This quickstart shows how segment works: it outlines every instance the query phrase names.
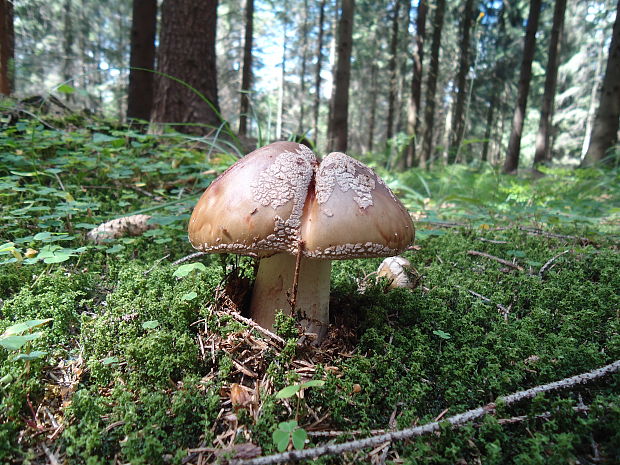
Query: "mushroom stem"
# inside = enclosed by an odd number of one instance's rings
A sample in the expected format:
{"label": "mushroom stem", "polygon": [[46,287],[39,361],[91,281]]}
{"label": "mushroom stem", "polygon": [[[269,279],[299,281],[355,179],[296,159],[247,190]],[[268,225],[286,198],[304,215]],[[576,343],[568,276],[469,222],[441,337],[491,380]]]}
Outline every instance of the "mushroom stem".
{"label": "mushroom stem", "polygon": [[[288,292],[292,289],[295,273],[296,257],[282,252],[268,258],[261,259],[252,295],[251,310],[252,319],[262,326],[271,329],[275,320],[275,313],[280,310],[289,315],[291,314]],[[314,259],[302,257],[300,265],[296,301],[295,312],[300,315],[301,323],[307,333],[317,333],[319,340],[325,335],[329,322],[329,304],[331,265],[331,260]]]}

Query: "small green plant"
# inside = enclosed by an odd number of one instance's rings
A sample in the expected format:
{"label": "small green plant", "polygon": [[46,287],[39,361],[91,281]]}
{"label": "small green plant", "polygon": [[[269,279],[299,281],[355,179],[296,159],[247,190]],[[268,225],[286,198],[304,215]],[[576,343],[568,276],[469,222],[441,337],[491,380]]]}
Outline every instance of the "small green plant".
{"label": "small green plant", "polygon": [[[299,450],[303,449],[306,440],[308,436],[306,431],[298,425],[297,419],[279,423],[278,427],[272,434],[273,441],[279,452],[285,451],[291,442],[295,448]],[[312,387],[321,387],[325,385],[325,381],[319,380],[310,380],[303,383],[291,385],[287,386],[276,393],[276,399],[286,399],[300,393],[305,389]],[[298,417],[301,398],[299,395],[298,398],[296,412],[296,417]]]}
{"label": "small green plant", "polygon": [[31,330],[49,323],[53,319],[49,318],[48,319],[30,320],[19,323],[8,327],[0,337],[0,345],[7,350],[16,353],[12,360],[23,360],[26,362],[25,371],[27,373],[30,367],[30,361],[42,358],[48,353],[45,351],[33,351],[31,342],[43,336],[43,332],[39,331],[35,332],[31,332]]}
{"label": "small green plant", "polygon": [[299,427],[296,420],[292,420],[279,423],[278,427],[272,434],[273,441],[276,447],[279,452],[284,452],[288,447],[291,441],[296,450],[300,450],[304,448],[305,442],[308,437],[307,433],[304,429]]}

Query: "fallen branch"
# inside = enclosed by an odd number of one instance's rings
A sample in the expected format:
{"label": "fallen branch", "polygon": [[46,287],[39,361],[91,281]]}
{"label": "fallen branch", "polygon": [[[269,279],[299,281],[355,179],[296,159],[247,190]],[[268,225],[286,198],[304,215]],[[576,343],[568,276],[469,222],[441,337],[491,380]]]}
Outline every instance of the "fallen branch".
{"label": "fallen branch", "polygon": [[244,317],[238,313],[230,311],[231,312],[221,312],[227,315],[231,316],[238,321],[251,327],[261,333],[278,342],[283,345],[287,344],[284,339],[263,327],[258,324],[252,320]]}
{"label": "fallen branch", "polygon": [[542,278],[547,271],[549,270],[552,265],[558,258],[567,253],[571,251],[570,250],[566,250],[556,255],[549,260],[540,268],[539,272],[539,276]]}
{"label": "fallen branch", "polygon": [[520,271],[525,270],[521,266],[514,263],[486,253],[473,250],[469,250],[467,253],[470,255],[481,256],[498,262],[504,265]]}
{"label": "fallen branch", "polygon": [[206,255],[206,252],[195,252],[173,262],[172,265],[178,265],[185,262],[201,256]]}
{"label": "fallen branch", "polygon": [[[264,465],[315,458],[326,455],[335,455],[354,450],[375,447],[386,442],[399,441],[440,431],[440,422],[435,421],[424,425],[378,435],[363,439],[351,441],[339,444],[330,444],[300,451],[293,451],[247,460],[231,460],[230,465]],[[442,422],[447,422],[454,427],[458,427],[495,411],[498,402],[507,406],[523,400],[530,399],[541,393],[550,392],[588,383],[620,370],[620,359],[610,364],[598,369],[561,380],[497,398],[496,402],[447,418]]]}

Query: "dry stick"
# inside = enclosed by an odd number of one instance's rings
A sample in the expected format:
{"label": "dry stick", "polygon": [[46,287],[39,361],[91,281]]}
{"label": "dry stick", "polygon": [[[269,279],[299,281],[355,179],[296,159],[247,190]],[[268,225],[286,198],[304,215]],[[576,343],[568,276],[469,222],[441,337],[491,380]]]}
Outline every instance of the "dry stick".
{"label": "dry stick", "polygon": [[291,309],[291,314],[294,315],[295,313],[295,309],[297,296],[300,267],[301,259],[303,254],[304,242],[300,241],[299,243],[298,252],[296,256],[295,270],[294,274],[294,278],[292,286],[291,296],[289,302]]}
{"label": "dry stick", "polygon": [[[230,465],[265,465],[320,457],[326,455],[335,455],[350,451],[376,446],[385,442],[402,440],[435,432],[441,430],[440,422],[432,422],[424,425],[387,433],[359,440],[351,441],[339,444],[330,444],[300,451],[293,451],[247,460],[231,460]],[[591,382],[602,377],[620,370],[620,359],[610,364],[592,371],[561,380],[497,398],[496,402],[446,418],[441,423],[447,422],[456,427],[477,419],[495,411],[498,402],[507,406],[523,400],[532,398],[540,394]]]}
{"label": "dry stick", "polygon": [[470,250],[467,252],[469,255],[473,255],[480,256],[494,260],[502,264],[515,269],[521,271],[525,270],[521,266],[514,263],[486,253],[472,250]]}
{"label": "dry stick", "polygon": [[244,317],[236,312],[227,312],[226,314],[231,316],[237,320],[249,326],[283,345],[286,343],[284,339],[263,327],[258,324],[252,320]]}
{"label": "dry stick", "polygon": [[201,256],[206,255],[206,252],[195,252],[173,262],[172,265],[177,265],[193,259]]}
{"label": "dry stick", "polygon": [[[504,317],[505,321],[507,319],[508,315],[510,312],[510,307],[506,307],[500,304],[495,304],[487,297],[476,292],[472,290],[466,289],[470,294],[482,300],[483,302],[496,305],[497,309],[501,312]],[[456,286],[459,287],[461,286]]]}
{"label": "dry stick", "polygon": [[540,275],[541,279],[548,270],[553,263],[561,256],[569,252],[570,252],[570,250],[566,250],[558,254],[553,257],[542,266],[539,271],[539,277]]}

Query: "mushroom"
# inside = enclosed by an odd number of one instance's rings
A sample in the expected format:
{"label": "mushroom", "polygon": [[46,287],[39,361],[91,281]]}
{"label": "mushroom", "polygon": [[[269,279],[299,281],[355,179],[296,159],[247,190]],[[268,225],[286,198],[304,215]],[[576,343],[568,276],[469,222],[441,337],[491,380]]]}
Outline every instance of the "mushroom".
{"label": "mushroom", "polygon": [[403,288],[412,289],[415,287],[415,283],[410,279],[406,271],[411,268],[411,263],[406,258],[399,256],[392,256],[394,257],[389,257],[383,260],[377,270],[377,278],[383,277],[388,280],[390,289]]}
{"label": "mushroom", "polygon": [[312,151],[304,145],[290,142],[276,142],[248,154],[233,165],[208,187],[194,209],[189,224],[189,240],[195,248],[206,252],[235,253],[257,257],[260,261],[252,295],[251,316],[261,326],[272,327],[277,309],[289,314],[292,304],[306,331],[322,337],[328,327],[331,260],[397,255],[414,239],[414,227],[408,212],[385,184],[368,166],[340,152],[330,153],[320,164]]}

